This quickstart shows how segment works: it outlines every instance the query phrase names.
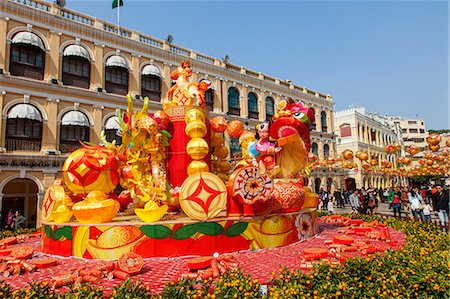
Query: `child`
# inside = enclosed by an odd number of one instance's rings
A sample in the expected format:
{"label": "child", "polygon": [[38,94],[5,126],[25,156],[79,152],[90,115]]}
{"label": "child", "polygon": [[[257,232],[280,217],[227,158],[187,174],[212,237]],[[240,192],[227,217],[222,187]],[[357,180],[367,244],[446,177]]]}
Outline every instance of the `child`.
{"label": "child", "polygon": [[327,204],[327,209],[329,213],[333,214],[334,211],[333,202],[332,200],[329,200]]}
{"label": "child", "polygon": [[431,213],[433,210],[431,203],[430,205],[430,200],[428,198],[425,200],[425,204],[423,206],[424,221],[427,222],[431,222]]}

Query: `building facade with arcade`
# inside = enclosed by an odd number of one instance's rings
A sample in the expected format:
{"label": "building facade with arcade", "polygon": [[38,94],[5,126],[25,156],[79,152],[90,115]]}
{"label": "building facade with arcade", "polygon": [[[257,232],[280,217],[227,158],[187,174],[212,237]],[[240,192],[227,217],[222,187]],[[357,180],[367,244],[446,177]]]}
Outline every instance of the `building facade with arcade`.
{"label": "building facade with arcade", "polygon": [[[311,134],[312,150],[320,159],[335,154],[336,142],[334,131],[333,99],[330,95],[299,86],[288,80],[284,80],[233,64],[226,60],[208,56],[123,27],[118,31],[116,26],[105,21],[43,1],[35,0],[21,2],[6,0],[0,2],[0,107],[3,115],[0,124],[0,208],[5,215],[10,209],[23,211],[28,226],[40,226],[39,211],[45,190],[61,173],[62,164],[70,151],[79,147],[79,140],[97,143],[101,141],[101,131],[105,131],[106,139],[120,141],[117,111],[127,107],[126,94],[132,95],[136,107],[141,106],[143,97],[149,97],[151,110],[161,109],[162,99],[173,84],[169,74],[184,60],[190,58],[194,81],[208,80],[212,87],[206,93],[206,104],[212,115],[223,115],[230,120],[236,119],[245,122],[248,129],[274,115],[274,106],[279,100],[291,98],[302,102],[308,107],[314,109],[316,121]],[[318,167],[311,175],[309,185],[313,188],[341,188],[341,172]],[[236,141],[227,139],[232,158],[238,157]]]}
{"label": "building facade with arcade", "polygon": [[404,178],[384,174],[380,171],[383,160],[391,162],[393,169],[397,164],[396,158],[401,152],[394,154],[387,154],[385,150],[386,145],[395,143],[402,144],[402,140],[395,133],[395,128],[390,126],[389,123],[376,115],[367,113],[365,108],[361,107],[356,107],[334,112],[335,120],[335,133],[337,136],[337,151],[339,154],[348,149],[354,152],[363,151],[368,152],[369,159],[379,162],[374,166],[375,170],[367,171],[362,167],[362,162],[355,158],[358,165],[356,169],[343,170],[345,173],[345,184],[347,189],[353,190],[356,188],[381,188],[390,187],[399,184],[403,184]]}

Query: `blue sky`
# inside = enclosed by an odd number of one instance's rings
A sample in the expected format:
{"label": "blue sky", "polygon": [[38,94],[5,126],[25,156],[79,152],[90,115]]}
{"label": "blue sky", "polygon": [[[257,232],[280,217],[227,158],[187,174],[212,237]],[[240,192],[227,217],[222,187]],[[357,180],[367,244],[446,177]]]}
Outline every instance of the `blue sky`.
{"label": "blue sky", "polygon": [[[332,95],[336,104],[335,110],[342,110],[350,105],[365,106],[370,111],[385,115],[399,115],[405,117],[425,118],[427,129],[444,129],[450,127],[449,119],[448,80],[449,10],[448,1],[244,1],[145,1],[124,0],[125,5],[120,9],[121,25],[164,40],[169,33],[174,37],[173,43],[215,57],[230,56],[230,62],[283,79],[289,79],[299,85]],[[111,9],[112,0],[104,1],[67,0],[67,7],[116,23],[116,11]]]}

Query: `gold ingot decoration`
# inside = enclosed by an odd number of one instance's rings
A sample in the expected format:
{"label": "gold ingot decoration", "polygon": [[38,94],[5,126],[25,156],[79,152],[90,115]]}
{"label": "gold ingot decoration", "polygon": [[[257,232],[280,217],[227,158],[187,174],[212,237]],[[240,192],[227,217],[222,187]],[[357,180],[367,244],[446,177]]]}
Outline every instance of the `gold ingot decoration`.
{"label": "gold ingot decoration", "polygon": [[186,148],[188,154],[192,159],[196,160],[200,160],[204,158],[208,153],[209,151],[209,147],[206,141],[202,138],[192,138],[188,143]]}
{"label": "gold ingot decoration", "polygon": [[204,114],[201,110],[197,109],[192,109],[185,113],[185,120],[186,124],[188,124],[195,121],[199,121],[205,123],[205,116]]}
{"label": "gold ingot decoration", "polygon": [[187,171],[188,175],[190,175],[201,172],[208,172],[209,170],[208,164],[204,161],[200,160],[193,160],[188,166]]}
{"label": "gold ingot decoration", "polygon": [[144,209],[140,209],[140,208],[135,209],[135,214],[142,220],[147,223],[159,221],[166,213],[168,209],[168,205],[164,205],[160,207],[159,207],[157,203],[151,200],[145,204]]}
{"label": "gold ingot decoration", "polygon": [[186,135],[187,135],[191,138],[202,138],[206,135],[207,131],[207,128],[204,122],[202,122],[197,120],[191,122],[186,125],[185,130]]}
{"label": "gold ingot decoration", "polygon": [[64,203],[65,199],[65,192],[64,187],[56,185],[51,185],[47,190],[44,196],[44,198],[42,208],[42,213],[41,215],[44,222],[53,220],[52,214],[57,207]]}
{"label": "gold ingot decoration", "polygon": [[120,206],[119,202],[115,200],[111,199],[107,199],[107,196],[101,191],[91,191],[84,200],[74,204],[72,210],[76,218],[80,223],[91,224],[109,222],[115,217],[119,210]]}
{"label": "gold ingot decoration", "polygon": [[225,159],[228,156],[229,152],[228,148],[227,147],[222,145],[222,146],[216,148],[214,152],[214,154],[217,158],[221,159]]}

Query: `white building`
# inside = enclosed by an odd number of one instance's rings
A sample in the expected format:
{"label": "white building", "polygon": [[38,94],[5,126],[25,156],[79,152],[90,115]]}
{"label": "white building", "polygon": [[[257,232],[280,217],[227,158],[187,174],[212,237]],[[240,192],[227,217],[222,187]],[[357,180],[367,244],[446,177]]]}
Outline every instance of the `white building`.
{"label": "white building", "polygon": [[371,171],[365,171],[362,167],[362,163],[358,159],[354,158],[358,165],[358,169],[346,170],[345,186],[347,189],[364,188],[382,188],[396,184],[403,183],[399,177],[394,177],[384,174],[380,170],[382,161],[387,160],[392,163],[392,167],[396,168],[396,154],[390,155],[386,153],[385,146],[394,143],[402,143],[402,140],[394,132],[388,122],[377,116],[366,112],[365,108],[361,107],[357,107],[334,112],[334,127],[337,138],[336,148],[338,154],[342,154],[343,151],[347,149],[352,150],[354,154],[359,151],[364,151],[368,153],[370,160],[378,160],[378,165]]}

